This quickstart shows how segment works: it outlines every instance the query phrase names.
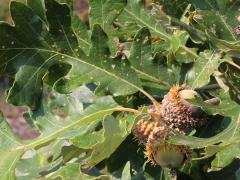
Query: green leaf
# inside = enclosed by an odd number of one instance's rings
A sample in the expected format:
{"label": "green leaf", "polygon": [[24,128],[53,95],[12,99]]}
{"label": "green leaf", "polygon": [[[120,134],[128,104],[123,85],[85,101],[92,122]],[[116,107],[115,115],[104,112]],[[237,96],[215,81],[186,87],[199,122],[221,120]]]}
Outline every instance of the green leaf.
{"label": "green leaf", "polygon": [[113,25],[113,23],[122,11],[125,6],[126,6],[127,2],[127,0],[117,0],[119,1],[113,0],[102,0],[98,1],[94,0],[90,0],[89,3],[90,8],[89,11],[89,15],[90,27],[92,30],[95,24],[99,24],[103,29],[111,40],[111,41],[108,42],[109,46],[110,49],[113,55],[115,55],[117,51],[117,47],[115,35],[115,28]]}
{"label": "green leaf", "polygon": [[198,99],[189,101],[192,103],[200,107],[204,110],[209,114],[214,115],[218,114],[226,117],[226,120],[230,118],[230,122],[227,127],[216,135],[208,138],[201,138],[190,136],[174,136],[171,140],[172,143],[183,144],[187,145],[194,149],[195,148],[202,148],[210,146],[216,144],[218,144],[217,148],[219,148],[216,152],[222,150],[221,146],[222,147],[239,142],[239,139],[240,135],[238,130],[240,126],[240,109],[238,104],[230,99],[228,93],[226,92],[221,92],[219,96],[219,97],[221,101],[219,105],[218,106],[212,105],[210,105]]}
{"label": "green leaf", "polygon": [[187,41],[189,38],[189,36],[187,32],[183,31],[177,31],[177,33],[173,34],[171,40],[171,50],[175,56],[176,61],[180,63],[191,63],[199,57],[195,56],[197,53],[197,49],[195,48],[189,48],[187,49],[191,51],[191,53],[186,51],[185,48],[183,48],[187,42]]}
{"label": "green leaf", "polygon": [[72,17],[72,27],[78,40],[79,45],[83,50],[86,54],[88,54],[91,46],[91,33],[88,29],[87,25],[83,22],[82,21],[75,12]]}
{"label": "green leaf", "polygon": [[82,83],[85,83],[94,81],[99,82],[98,91],[102,91],[106,90],[113,93],[114,97],[115,96],[125,95],[135,93],[139,89],[141,89],[141,84],[135,73],[130,67],[129,63],[125,59],[122,63],[121,60],[117,58],[110,58],[110,51],[107,44],[108,38],[99,25],[95,25],[93,29],[92,38],[92,47],[89,56],[79,60],[72,61],[72,67],[73,67],[67,76],[67,78],[63,78],[56,82],[55,87],[58,91],[63,92],[68,92],[77,87]]}
{"label": "green leaf", "polygon": [[[62,137],[67,133],[85,126],[93,122],[98,121],[102,119],[106,116],[114,112],[116,105],[111,98],[107,97],[103,97],[94,101],[96,103],[89,106],[83,110],[80,106],[81,103],[74,94],[68,95],[69,96],[63,95],[54,96],[54,98],[48,103],[43,103],[41,109],[37,112],[32,115],[35,121],[35,124],[38,128],[41,134],[36,138],[32,140],[28,141],[23,141],[17,138],[8,127],[8,125],[1,115],[0,138],[0,152],[5,154],[0,163],[0,177],[10,177],[14,179],[13,173],[15,168],[15,166],[22,154],[28,150],[34,148],[38,148],[46,145],[53,141]],[[28,116],[27,118],[29,119],[32,117]],[[7,167],[8,171],[5,169]]]}
{"label": "green leaf", "polygon": [[[148,14],[145,10],[144,5],[144,1],[142,0],[130,0],[132,1],[128,1],[128,3],[126,7],[117,19],[117,21],[120,25],[121,31],[128,37],[135,35],[136,32],[140,29],[144,27],[147,27],[150,31],[153,36],[157,36],[158,37],[160,42],[158,42],[162,45],[163,43],[168,45],[164,48],[165,50],[167,55],[170,56],[173,52],[171,44],[172,38],[171,30],[159,20],[150,14]],[[179,46],[178,44],[179,50],[182,54],[183,53],[187,54],[193,58],[191,59],[194,59],[198,57],[195,50],[193,50],[185,46],[185,44],[180,44]],[[175,45],[174,43],[174,51],[176,51]],[[180,30],[178,33],[180,32],[180,35],[182,32]],[[180,41],[183,42],[185,41]]]}
{"label": "green leaf", "polygon": [[121,23],[121,28],[122,28],[126,29],[126,33],[131,33],[128,37],[132,35],[141,28],[144,27],[148,27],[149,29],[153,34],[154,35],[158,35],[161,39],[165,40],[169,40],[171,38],[170,37],[166,32],[164,28],[165,27],[162,27],[160,23],[157,22],[154,18],[150,16],[145,12],[144,5],[144,1],[140,0],[130,0],[132,1],[128,1],[128,3],[126,7],[120,15],[117,20],[117,22]]}
{"label": "green leaf", "polygon": [[1,36],[0,43],[0,54],[1,58],[0,67],[0,75],[16,74],[14,85],[10,90],[8,96],[8,102],[18,105],[27,105],[34,109],[36,109],[42,96],[43,78],[47,73],[49,68],[54,65],[61,63],[63,65],[67,63],[72,67],[68,74],[64,78],[60,78],[58,74],[55,75],[55,80],[59,79],[55,84],[54,88],[61,92],[68,93],[83,83],[95,82],[99,84],[99,88],[102,92],[105,88],[116,96],[135,93],[141,87],[140,82],[137,78],[134,71],[130,69],[128,62],[121,62],[117,59],[110,58],[110,53],[107,44],[108,39],[106,35],[102,30],[99,25],[95,25],[93,29],[92,42],[92,49],[88,58],[78,46],[78,40],[74,32],[71,27],[71,22],[70,11],[66,4],[60,4],[53,0],[45,0],[46,12],[49,28],[33,10],[21,3],[11,2],[11,11],[13,19],[15,23],[14,27],[4,23],[0,23],[0,32]]}
{"label": "green leaf", "polygon": [[[50,66],[58,62],[61,58],[61,53],[68,54],[73,54],[72,48],[77,46],[77,39],[71,35],[73,34],[70,27],[70,21],[69,10],[66,5],[61,5],[52,0],[46,0],[45,3],[47,11],[46,14],[50,28],[48,32],[47,27],[37,14],[36,14],[28,7],[20,3],[14,2],[11,3],[11,13],[16,26],[13,27],[4,23],[1,23],[1,41],[0,39],[1,48],[0,52],[2,56],[0,67],[0,74],[13,74],[17,73],[15,78],[15,82],[8,95],[8,102],[19,105],[27,105],[34,109],[35,109],[41,97],[42,89],[42,78]],[[71,48],[66,42],[71,41]]]}
{"label": "green leaf", "polygon": [[197,59],[188,73],[186,82],[193,88],[195,88],[203,86],[209,83],[210,79],[210,77],[217,69],[221,62],[231,61],[230,57],[222,58],[220,54],[209,51],[211,50],[207,50],[205,51],[200,53],[200,57]]}
{"label": "green leaf", "polygon": [[65,166],[64,166],[59,170],[51,176],[51,179],[62,178],[60,179],[69,180],[73,180],[82,179],[84,178],[80,171],[80,167],[79,164],[75,163],[73,164],[69,164]]}
{"label": "green leaf", "polygon": [[[105,103],[98,102],[94,105],[87,107],[83,112],[79,111],[77,106],[70,104],[66,105],[66,101],[69,101],[69,103],[73,103],[73,99],[72,101],[70,97],[65,99],[65,104],[61,104],[60,107],[44,107],[39,114],[35,119],[36,123],[35,124],[39,127],[41,128],[41,132],[42,134],[31,143],[31,146],[42,144],[50,141],[53,139],[57,138],[65,133],[74,129],[79,128],[97,120],[101,120],[105,115],[110,114],[114,111],[114,107],[116,107],[116,104],[112,104],[111,99],[105,98],[104,99]],[[48,111],[51,111],[57,115],[52,114]],[[59,122],[58,118],[63,119]],[[44,115],[40,115],[43,111]],[[71,108],[73,109],[68,109]]]}
{"label": "green leaf", "polygon": [[101,175],[97,177],[92,176],[88,175],[85,174],[81,172],[80,167],[78,163],[74,163],[70,164],[66,164],[68,165],[62,167],[52,175],[51,174],[50,179],[54,179],[59,178],[63,180],[108,180],[112,179],[111,176],[105,175]]}
{"label": "green leaf", "polygon": [[239,7],[240,3],[238,0],[228,1],[230,0],[224,0],[220,1],[216,0],[206,0],[199,2],[201,1],[195,0],[191,0],[194,7],[197,9],[195,14],[193,18],[198,24],[197,28],[201,29],[202,31],[206,31],[211,32],[214,36],[220,38],[218,39],[222,39],[230,41],[235,41],[239,40],[239,35],[235,32],[235,28],[239,25],[240,15]]}
{"label": "green leaf", "polygon": [[24,152],[23,148],[18,150],[5,151],[1,150],[0,151],[1,155],[2,155],[0,163],[0,178],[3,180],[15,180],[15,168],[18,161],[21,157]]}
{"label": "green leaf", "polygon": [[123,170],[121,178],[123,180],[131,180],[131,175],[130,170],[131,170],[130,166],[130,162],[127,162]]}
{"label": "green leaf", "polygon": [[117,148],[131,131],[131,127],[132,127],[135,120],[135,116],[129,115],[130,116],[123,117],[123,119],[122,120],[118,120],[111,116],[107,116],[104,120],[103,123],[104,141],[103,142],[99,142],[93,149],[89,162],[92,166],[98,163],[104,159],[109,157]]}
{"label": "green leaf", "polygon": [[45,5],[44,0],[35,1],[33,0],[27,0],[27,3],[28,5],[40,18],[47,23],[47,18],[45,12]]}
{"label": "green leaf", "polygon": [[60,155],[61,151],[60,151],[65,142],[62,140],[56,140],[45,147],[37,150],[30,150],[26,151],[24,155],[22,157],[17,163],[16,170],[15,169],[16,179],[20,180],[31,179],[35,179],[40,177],[41,176],[45,175],[52,170],[53,167],[57,167],[58,165],[62,163],[62,158],[56,158]]}
{"label": "green leaf", "polygon": [[90,9],[89,15],[90,17],[90,25],[92,29],[95,24],[100,24],[104,31],[109,32],[111,32],[111,27],[113,22],[116,18],[121,12],[125,6],[127,2],[127,0],[117,0],[119,1],[113,0],[103,0],[99,1],[93,0],[88,1],[91,8]]}
{"label": "green leaf", "polygon": [[[11,76],[16,80],[8,92],[8,102],[17,105],[25,105],[31,108],[24,116],[26,120],[33,128],[39,132],[40,136],[32,140],[24,141],[15,136],[5,119],[0,115],[0,150],[2,157],[0,163],[0,179],[73,179],[171,179],[171,170],[151,166],[145,162],[143,150],[132,138],[131,131],[135,121],[136,115],[124,112],[124,108],[118,106],[109,95],[115,96],[114,99],[126,107],[146,111],[145,105],[152,104],[141,96],[138,91],[149,98],[154,103],[162,99],[172,85],[177,83],[181,84],[185,81],[187,85],[193,89],[209,84],[217,82],[223,90],[200,92],[204,99],[211,97],[217,97],[221,100],[220,104],[214,106],[206,103],[198,97],[188,102],[200,107],[210,115],[211,121],[207,125],[195,130],[187,136],[175,134],[169,139],[169,143],[184,144],[196,150],[191,161],[179,173],[177,169],[177,179],[184,179],[189,177],[197,179],[212,179],[217,175],[236,178],[239,174],[239,167],[232,168],[232,164],[238,164],[239,153],[240,133],[239,89],[238,85],[240,81],[238,60],[240,56],[239,32],[237,28],[240,22],[238,8],[239,4],[238,0],[205,0],[201,1],[193,0],[186,1],[176,0],[169,2],[161,0],[155,0],[162,4],[153,5],[151,10],[146,6],[149,2],[142,0],[89,0],[89,21],[82,22],[75,11],[74,6],[75,1],[69,0],[29,0],[24,3],[18,3],[23,0],[17,0],[11,2],[11,11],[14,26],[0,22],[0,76]],[[89,91],[87,87],[91,87],[94,92]],[[143,114],[136,118],[147,116]],[[83,89],[82,84],[87,84]]]}
{"label": "green leaf", "polygon": [[185,10],[189,3],[189,0],[175,0],[171,1],[161,0],[157,0],[157,2],[159,2],[162,7],[163,11],[169,15],[176,17],[179,17],[180,18]]}
{"label": "green leaf", "polygon": [[225,168],[220,171],[214,171],[207,173],[208,178],[212,179],[225,180],[227,176],[230,179],[239,180],[239,160],[235,160],[235,161]]}
{"label": "green leaf", "polygon": [[69,6],[70,10],[72,26],[72,28],[78,40],[79,46],[85,53],[86,54],[88,54],[91,46],[91,39],[90,41],[91,35],[91,31],[89,31],[88,26],[85,22],[83,22],[79,16],[78,11],[75,6],[76,4],[76,2],[71,0],[57,0],[58,2],[67,4]]}
{"label": "green leaf", "polygon": [[116,119],[112,116],[108,116],[104,119],[103,123],[103,127],[104,128],[99,131],[94,132],[90,131],[84,135],[78,136],[75,137],[71,140],[73,144],[79,148],[87,149],[92,150],[91,155],[89,162],[90,166],[94,165],[98,163],[104,159],[109,157],[123,141],[130,132],[135,121],[135,116],[130,114],[129,115],[121,116]]}
{"label": "green leaf", "polygon": [[183,165],[182,169],[181,167],[181,172],[182,172],[188,175],[193,179],[195,180],[199,180],[206,179],[206,177],[203,171],[203,167],[202,167],[204,162],[200,161],[196,161],[192,160],[193,161],[190,161]]}
{"label": "green leaf", "polygon": [[225,147],[224,149],[217,153],[214,159],[211,163],[211,170],[214,171],[218,171],[227,166],[236,158],[240,158],[240,143],[236,143],[238,144],[233,144]]}
{"label": "green leaf", "polygon": [[80,148],[87,149],[91,149],[95,146],[100,142],[103,142],[104,140],[104,132],[102,131],[96,131],[98,132],[87,133],[81,136],[73,137],[75,138],[70,141],[74,144],[74,145]]}
{"label": "green leaf", "polygon": [[[149,80],[154,82],[166,84],[174,84],[177,82],[177,78],[175,77],[173,72],[171,72],[165,64],[164,66],[164,62],[154,62],[154,58],[152,57],[151,42],[151,35],[148,29],[149,28],[143,27],[145,28],[140,29],[134,38],[133,43],[131,48],[129,60],[131,64],[135,69],[141,78]],[[166,81],[166,80],[170,80],[171,81]]]}
{"label": "green leaf", "polygon": [[[220,72],[216,73],[216,77],[218,81],[222,81],[218,83],[221,84],[222,82],[222,86],[226,86],[227,86],[230,94],[231,98],[237,102],[240,103],[240,99],[239,97],[240,91],[240,87],[235,85],[240,83],[240,66],[235,63],[231,61],[232,62],[225,63],[220,66]],[[223,88],[225,87],[221,87]]]}

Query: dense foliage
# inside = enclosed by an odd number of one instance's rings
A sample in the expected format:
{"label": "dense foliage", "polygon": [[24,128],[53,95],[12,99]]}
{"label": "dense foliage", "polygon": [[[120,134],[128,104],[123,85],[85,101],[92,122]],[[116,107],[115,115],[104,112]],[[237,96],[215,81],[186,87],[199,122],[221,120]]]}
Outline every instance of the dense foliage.
{"label": "dense foliage", "polygon": [[[178,179],[208,179],[223,178],[236,179],[240,177],[240,162],[238,161],[240,149],[240,61],[240,0],[180,0],[168,1],[160,0],[151,5],[145,6],[144,0],[89,0],[89,22],[82,22],[74,11],[72,0],[27,0],[26,4],[14,1],[9,4],[14,25],[0,22],[0,75],[14,77],[15,81],[8,92],[7,102],[19,106],[28,106],[28,111],[24,115],[28,123],[41,134],[36,138],[26,141],[20,139],[13,133],[4,117],[0,115],[0,180],[21,179],[97,179],[170,179],[169,170],[158,166],[151,166],[144,157],[143,149],[132,136],[131,131],[135,122],[146,115],[146,106],[158,104],[173,85],[184,83],[199,93],[202,97],[189,101],[200,107],[213,117],[206,126],[194,130],[187,136],[175,134],[169,139],[169,143],[186,145],[193,150],[192,159],[177,171]],[[205,99],[218,97],[221,101],[218,107],[203,103]]]}

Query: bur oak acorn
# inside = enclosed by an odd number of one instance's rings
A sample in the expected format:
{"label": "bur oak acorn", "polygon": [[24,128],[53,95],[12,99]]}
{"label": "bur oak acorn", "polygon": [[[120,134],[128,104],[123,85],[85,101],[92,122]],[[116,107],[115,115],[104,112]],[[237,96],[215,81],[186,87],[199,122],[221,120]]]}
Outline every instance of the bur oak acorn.
{"label": "bur oak acorn", "polygon": [[181,86],[177,85],[173,87],[172,87],[169,92],[165,95],[160,108],[160,112],[164,122],[172,128],[177,128],[183,130],[187,128],[194,128],[199,127],[203,125],[208,121],[207,114],[198,107],[193,105],[186,101],[189,99],[193,99],[197,96],[198,96],[197,92],[188,88],[185,85]]}
{"label": "bur oak acorn", "polygon": [[188,147],[184,145],[179,145],[169,144],[167,141],[169,137],[171,132],[176,131],[181,134],[185,135],[189,132],[187,130],[195,128],[204,125],[208,121],[208,117],[206,113],[200,108],[189,103],[187,100],[192,99],[198,96],[197,92],[188,88],[187,86],[183,85],[181,86],[177,85],[172,87],[168,93],[164,97],[162,101],[161,105],[156,107],[152,106],[149,107],[148,112],[151,118],[149,119],[142,119],[136,123],[133,129],[133,133],[140,143],[145,145],[145,154],[148,160],[154,165],[159,165],[163,167],[174,168],[180,168],[187,160],[191,159],[191,153]]}
{"label": "bur oak acorn", "polygon": [[149,161],[154,165],[159,165],[163,167],[173,168],[177,168],[181,167],[184,163],[186,161],[191,158],[191,154],[187,147],[182,145],[178,145],[168,144],[166,141],[170,134],[171,130],[160,118],[159,120],[153,119],[143,119],[139,121],[138,121],[134,127],[133,132],[135,136],[139,141],[141,143],[145,145],[145,154],[148,160]]}

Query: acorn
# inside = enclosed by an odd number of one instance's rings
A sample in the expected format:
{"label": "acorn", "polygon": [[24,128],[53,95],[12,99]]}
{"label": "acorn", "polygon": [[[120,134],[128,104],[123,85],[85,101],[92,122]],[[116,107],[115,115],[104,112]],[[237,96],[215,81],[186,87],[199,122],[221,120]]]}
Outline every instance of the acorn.
{"label": "acorn", "polygon": [[186,86],[185,85],[181,86],[176,85],[171,88],[169,92],[165,95],[160,108],[161,116],[163,117],[163,121],[172,128],[175,129],[179,129],[184,130],[199,127],[205,124],[206,124],[207,120],[208,120],[207,115],[202,109],[187,102],[186,100],[189,99],[194,99],[199,94],[195,91],[190,89]]}
{"label": "acorn", "polygon": [[[132,132],[139,141],[141,143],[145,145],[145,154],[148,160],[149,161],[154,165],[159,165],[163,167],[174,168],[178,168],[182,166],[188,159],[190,159],[191,154],[187,147],[183,145],[177,145],[169,144],[166,142],[172,130],[160,119],[156,120],[154,119],[146,120],[148,119],[144,119],[137,122]],[[185,133],[183,132],[179,132],[183,134]]]}
{"label": "acorn", "polygon": [[158,129],[162,131],[162,132],[166,134],[169,133],[169,132],[165,125],[162,124],[161,121],[157,121],[152,119],[148,120],[149,119],[141,119],[143,120],[139,120],[135,125],[133,129],[133,133],[136,138],[139,142],[141,144],[146,144],[150,135],[154,129]]}
{"label": "acorn", "polygon": [[[154,165],[158,165],[172,169],[178,168],[182,166],[185,162],[191,159],[191,153],[188,147],[184,145],[180,145],[170,144],[167,141],[172,131],[174,131],[184,135],[188,134],[192,129],[204,125],[208,120],[208,116],[201,108],[191,104],[186,100],[193,99],[197,97],[198,93],[184,85],[181,86],[177,85],[171,88],[169,92],[165,95],[161,105],[157,106],[149,106],[148,111],[149,116],[150,114],[151,119],[142,119],[136,123],[133,129],[133,133],[136,138],[140,143],[145,145],[145,154],[148,160]],[[206,103],[216,105],[220,104],[220,99],[215,98],[204,101]]]}
{"label": "acorn", "polygon": [[190,159],[191,155],[191,154],[187,147],[183,145],[175,145],[162,142],[157,139],[153,142],[150,142],[146,144],[146,153],[145,151],[146,156],[150,162],[154,165],[160,165],[161,167],[168,168],[180,168],[186,161]]}

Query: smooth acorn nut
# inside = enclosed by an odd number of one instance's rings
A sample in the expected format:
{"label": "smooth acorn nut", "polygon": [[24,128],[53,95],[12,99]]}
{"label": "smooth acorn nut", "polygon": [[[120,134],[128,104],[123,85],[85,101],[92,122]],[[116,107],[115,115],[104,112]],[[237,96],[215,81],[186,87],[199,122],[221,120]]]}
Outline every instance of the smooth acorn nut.
{"label": "smooth acorn nut", "polygon": [[157,164],[158,164],[163,167],[178,168],[182,166],[184,162],[185,158],[185,154],[180,150],[182,149],[178,147],[173,145],[161,145],[163,146],[158,146],[155,154],[154,153],[154,158]]}
{"label": "smooth acorn nut", "polygon": [[155,144],[150,146],[150,144],[147,144],[146,149],[146,154],[149,160],[155,165],[160,165],[161,167],[174,168],[180,168],[185,162],[187,160],[186,147],[177,145],[173,145],[165,143],[157,143]]}
{"label": "smooth acorn nut", "polygon": [[185,100],[189,99],[193,99],[197,96],[198,96],[197,92],[193,90],[189,89],[184,89],[180,91],[179,90],[179,95],[181,99]]}

